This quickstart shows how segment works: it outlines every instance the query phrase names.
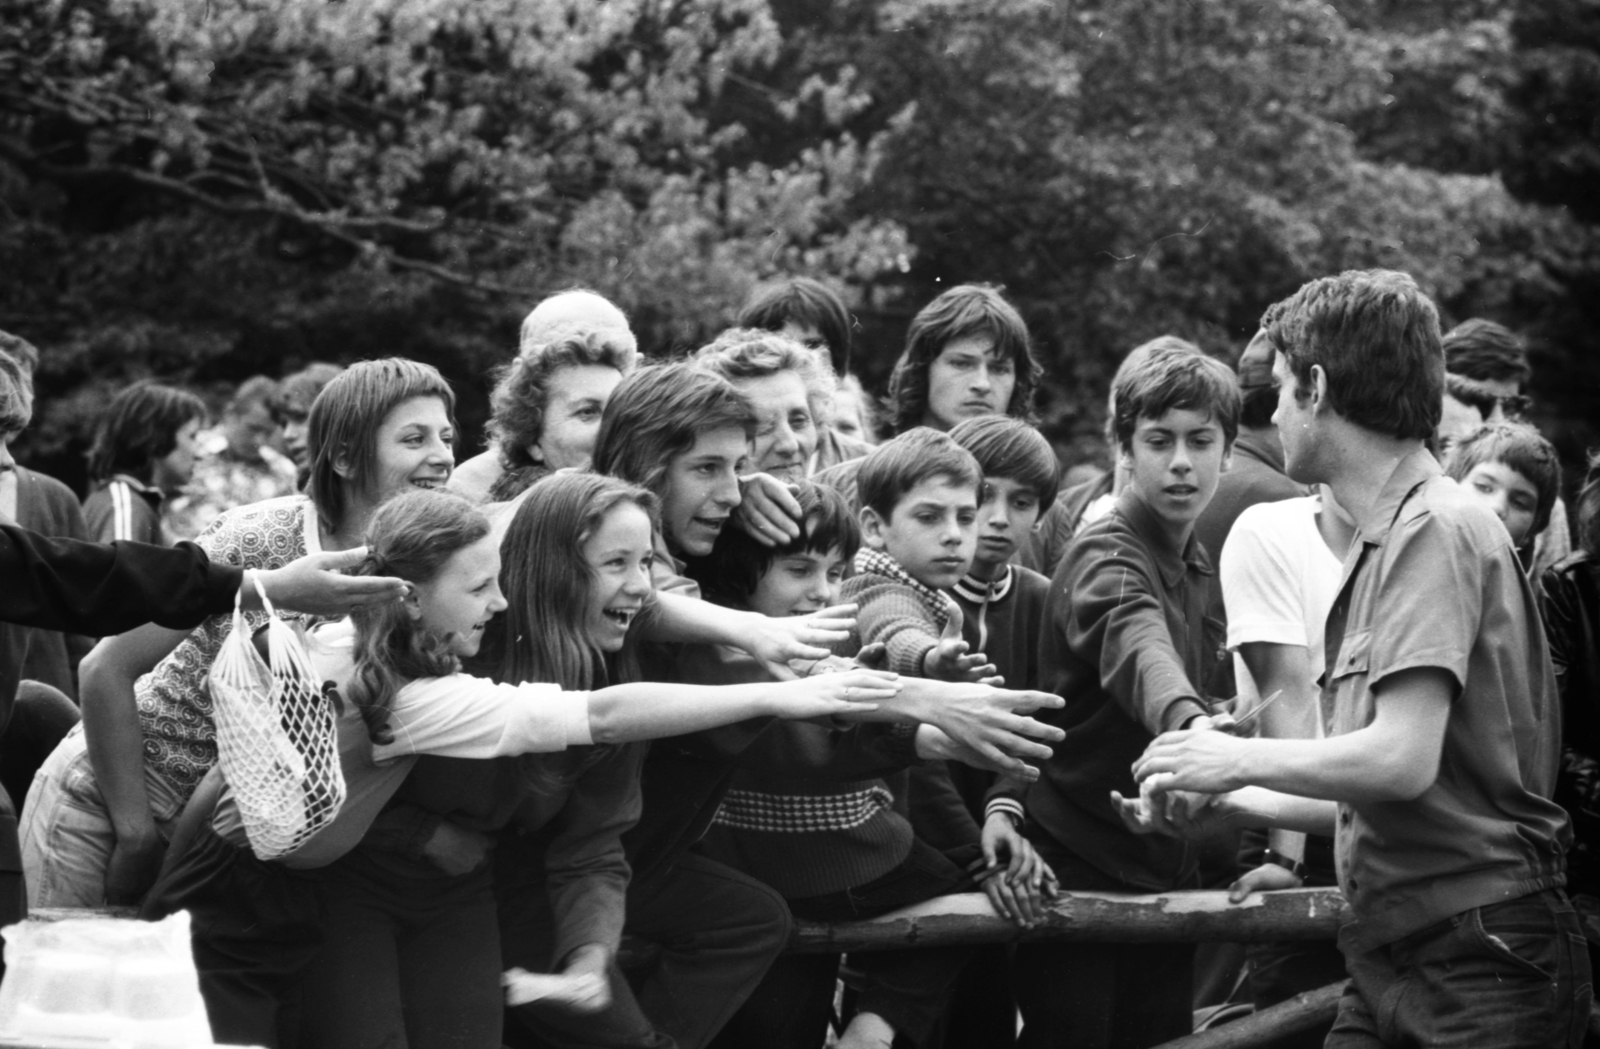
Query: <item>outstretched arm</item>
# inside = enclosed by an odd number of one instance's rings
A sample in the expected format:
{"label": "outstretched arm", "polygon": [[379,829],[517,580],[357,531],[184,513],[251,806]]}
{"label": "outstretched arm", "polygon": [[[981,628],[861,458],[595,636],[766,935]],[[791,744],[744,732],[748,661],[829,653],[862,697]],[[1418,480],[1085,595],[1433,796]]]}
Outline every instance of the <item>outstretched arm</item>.
{"label": "outstretched arm", "polygon": [[1134,767],[1135,778],[1155,791],[1186,790],[1217,794],[1253,784],[1288,794],[1351,803],[1414,800],[1436,781],[1445,729],[1456,688],[1454,677],[1444,670],[1422,666],[1389,675],[1374,686],[1376,709],[1372,722],[1360,730],[1319,740],[1285,739],[1246,739],[1209,729],[1172,732],[1155,739]]}

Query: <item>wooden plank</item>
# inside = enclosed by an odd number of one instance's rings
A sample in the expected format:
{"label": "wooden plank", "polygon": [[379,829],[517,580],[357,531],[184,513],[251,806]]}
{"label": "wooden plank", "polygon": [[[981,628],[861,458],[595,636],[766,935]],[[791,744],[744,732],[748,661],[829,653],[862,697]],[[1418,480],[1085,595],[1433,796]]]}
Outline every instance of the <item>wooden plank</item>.
{"label": "wooden plank", "polygon": [[138,917],[138,908],[134,906],[108,906],[91,908],[31,908],[27,916],[28,920],[43,922],[54,922],[72,919],[92,919],[119,918],[134,919]]}
{"label": "wooden plank", "polygon": [[872,920],[837,924],[798,922],[789,950],[810,953],[897,949],[918,946],[1046,941],[1126,942],[1266,942],[1334,939],[1345,914],[1345,900],[1336,889],[1298,889],[1254,894],[1242,904],[1230,904],[1224,891],[1201,891],[1140,895],[1064,891],[1052,906],[1044,924],[1026,931],[995,914],[984,895],[976,893],[940,897]]}
{"label": "wooden plank", "polygon": [[1299,994],[1286,1001],[1221,1026],[1163,1043],[1155,1049],[1258,1049],[1269,1045],[1277,1039],[1330,1024],[1337,1013],[1339,999],[1343,992],[1344,980],[1316,990]]}

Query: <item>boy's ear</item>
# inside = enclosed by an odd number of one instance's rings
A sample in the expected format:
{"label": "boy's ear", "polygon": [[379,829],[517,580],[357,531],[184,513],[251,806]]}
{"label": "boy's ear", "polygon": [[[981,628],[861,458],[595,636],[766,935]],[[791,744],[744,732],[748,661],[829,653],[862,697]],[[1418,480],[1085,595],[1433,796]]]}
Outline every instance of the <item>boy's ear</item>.
{"label": "boy's ear", "polygon": [[1330,408],[1328,396],[1328,377],[1326,372],[1320,364],[1312,364],[1309,380],[1311,398],[1310,407],[1314,413]]}
{"label": "boy's ear", "polygon": [[885,543],[883,532],[888,525],[873,507],[864,506],[860,513],[860,521],[863,544],[871,549],[879,551],[884,549]]}

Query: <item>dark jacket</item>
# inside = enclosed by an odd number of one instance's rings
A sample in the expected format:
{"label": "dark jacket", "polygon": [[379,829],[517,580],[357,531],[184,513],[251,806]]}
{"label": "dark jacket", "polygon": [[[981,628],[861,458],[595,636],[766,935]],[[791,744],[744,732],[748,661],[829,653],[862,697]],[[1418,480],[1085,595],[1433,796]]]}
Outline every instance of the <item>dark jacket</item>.
{"label": "dark jacket", "polygon": [[1580,551],[1546,570],[1541,579],[1541,607],[1555,673],[1562,714],[1563,743],[1561,764],[1554,797],[1567,812],[1572,822],[1574,841],[1567,860],[1570,891],[1600,896],[1600,562]]}
{"label": "dark jacket", "polygon": [[1037,829],[1096,868],[1134,889],[1169,890],[1192,878],[1196,851],[1176,839],[1136,835],[1125,829],[1108,801],[1112,789],[1130,798],[1138,793],[1130,768],[1154,737],[1208,711],[1199,686],[1220,654],[1222,625],[1206,614],[1214,579],[1208,557],[1193,536],[1181,552],[1170,548],[1151,512],[1129,491],[1110,513],[1089,525],[1073,542],[1052,580],[1049,617],[1042,631],[1039,687],[1064,697],[1065,707],[1035,715],[1067,732],[1026,797],[1028,815]]}

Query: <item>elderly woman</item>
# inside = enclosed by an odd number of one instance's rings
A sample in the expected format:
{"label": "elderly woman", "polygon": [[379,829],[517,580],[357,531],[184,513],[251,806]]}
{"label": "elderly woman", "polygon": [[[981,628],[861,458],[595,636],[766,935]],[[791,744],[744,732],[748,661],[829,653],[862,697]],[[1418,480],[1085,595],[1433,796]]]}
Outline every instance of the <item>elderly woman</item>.
{"label": "elderly woman", "polygon": [[542,345],[531,347],[504,369],[490,398],[493,414],[488,429],[499,451],[501,473],[488,490],[491,503],[513,499],[543,477],[561,468],[588,467],[604,409],[613,391],[635,364],[636,353],[631,342],[608,330],[562,335]]}
{"label": "elderly woman", "polygon": [[784,335],[759,330],[736,329],[725,332],[693,356],[696,365],[727,380],[750,401],[759,419],[749,467],[785,482],[804,480],[813,471],[820,438],[831,424],[835,378],[824,358]]}

